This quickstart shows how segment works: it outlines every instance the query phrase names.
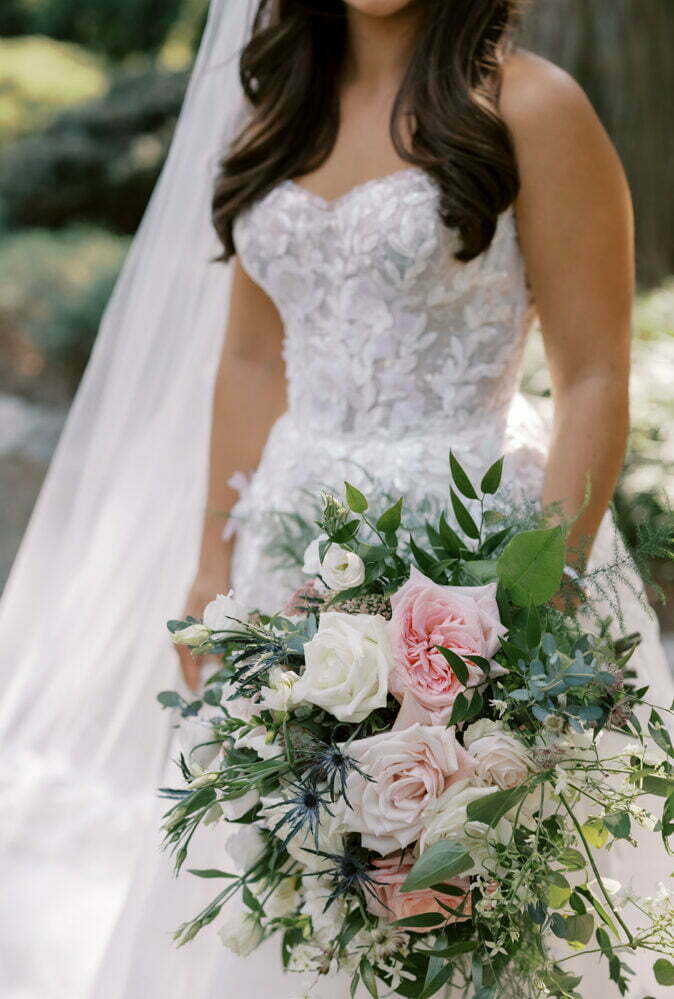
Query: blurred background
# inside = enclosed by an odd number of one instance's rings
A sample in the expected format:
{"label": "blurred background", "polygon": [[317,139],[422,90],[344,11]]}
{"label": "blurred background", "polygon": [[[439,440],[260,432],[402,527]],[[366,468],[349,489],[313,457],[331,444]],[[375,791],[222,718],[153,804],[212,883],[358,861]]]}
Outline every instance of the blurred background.
{"label": "blurred background", "polygon": [[[3,0],[0,9],[0,589],[4,582],[96,334],[99,319],[166,153],[206,14],[207,0],[117,0],[110,6],[95,0]],[[634,543],[641,523],[666,514],[674,489],[674,139],[670,116],[674,92],[674,3],[670,0],[538,0],[524,17],[523,44],[567,68],[585,87],[625,162],[636,204],[639,272],[639,293],[634,319],[633,430],[629,454],[615,501],[621,527],[629,543]],[[549,406],[549,389],[539,337],[533,336],[527,358],[524,387]],[[652,563],[653,580],[672,598],[668,608],[657,601],[657,586],[651,592],[666,629],[674,630],[674,564]]]}

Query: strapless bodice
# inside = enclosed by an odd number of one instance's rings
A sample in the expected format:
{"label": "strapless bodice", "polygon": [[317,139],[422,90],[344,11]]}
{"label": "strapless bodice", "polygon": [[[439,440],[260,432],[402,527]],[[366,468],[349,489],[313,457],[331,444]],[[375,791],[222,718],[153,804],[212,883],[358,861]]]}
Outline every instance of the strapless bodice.
{"label": "strapless bodice", "polygon": [[291,181],[283,181],[237,218],[233,234],[242,266],[273,300],[284,323],[289,413],[305,431],[342,436],[397,437],[471,426],[501,424],[518,385],[522,349],[531,311],[513,211],[501,215],[494,241],[487,251],[467,264],[456,260],[459,234],[443,225],[438,213],[439,190],[427,173],[412,167],[359,185],[334,201],[327,201]]}

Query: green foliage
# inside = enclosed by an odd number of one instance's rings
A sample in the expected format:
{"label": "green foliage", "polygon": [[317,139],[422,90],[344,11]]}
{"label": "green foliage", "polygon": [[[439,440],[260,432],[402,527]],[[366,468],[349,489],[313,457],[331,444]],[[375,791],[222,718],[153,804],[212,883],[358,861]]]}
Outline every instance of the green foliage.
{"label": "green foliage", "polygon": [[0,141],[6,142],[20,135],[43,127],[56,113],[79,103],[100,97],[108,88],[108,79],[100,60],[78,46],[42,37],[0,38]]}
{"label": "green foliage", "polygon": [[6,235],[0,242],[0,312],[20,330],[45,357],[63,363],[77,376],[83,368],[95,338],[100,318],[128,245],[127,239],[88,227],[76,226],[56,232],[36,230]]}
{"label": "green foliage", "polygon": [[404,882],[401,891],[410,892],[432,887],[463,873],[473,867],[474,863],[470,855],[462,844],[447,840],[442,840],[425,849]]}
{"label": "green foliage", "polygon": [[114,59],[121,59],[133,53],[155,53],[163,43],[182,6],[182,0],[119,0],[111,7],[98,3],[94,0],[3,0],[0,16],[0,31],[3,35],[42,34],[61,40],[77,43]]}
{"label": "green foliage", "polygon": [[186,73],[148,73],[124,76],[114,82],[105,97],[59,115],[43,131],[21,138],[9,149],[0,169],[0,198],[5,223],[11,226],[37,226],[56,227],[77,222],[95,223],[118,233],[135,233],[163,163],[183,97],[186,81]]}

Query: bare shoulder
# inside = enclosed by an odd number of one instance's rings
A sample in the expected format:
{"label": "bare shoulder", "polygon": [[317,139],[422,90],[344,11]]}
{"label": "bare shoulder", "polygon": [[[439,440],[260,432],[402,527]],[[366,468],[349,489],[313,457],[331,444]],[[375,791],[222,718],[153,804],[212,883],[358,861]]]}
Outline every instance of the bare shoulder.
{"label": "bare shoulder", "polygon": [[575,79],[563,69],[544,58],[522,49],[517,49],[509,58],[504,67],[500,104],[501,113],[516,138],[520,134],[530,134],[532,130],[555,131],[562,127],[566,129],[585,126],[593,122],[600,127],[597,117],[585,92]]}

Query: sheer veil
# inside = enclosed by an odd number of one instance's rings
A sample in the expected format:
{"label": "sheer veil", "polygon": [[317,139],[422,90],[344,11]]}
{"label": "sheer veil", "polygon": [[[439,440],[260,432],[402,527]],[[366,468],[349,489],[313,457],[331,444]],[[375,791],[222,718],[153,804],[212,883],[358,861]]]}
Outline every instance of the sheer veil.
{"label": "sheer veil", "polygon": [[229,269],[211,261],[220,248],[210,222],[210,198],[217,162],[241,120],[244,106],[238,75],[238,56],[257,6],[250,0],[212,0],[208,22],[167,163],[106,311],[94,351],[29,526],[0,607],[0,645],[3,667],[0,730],[4,806],[0,811],[0,852],[3,882],[0,990],[5,997],[78,996],[88,966],[93,966],[115,908],[112,886],[120,896],[132,863],[140,817],[147,814],[167,742],[167,724],[153,698],[158,689],[175,684],[176,660],[165,633],[165,619],[179,612],[196,563],[205,486],[212,388],[228,310]]}

